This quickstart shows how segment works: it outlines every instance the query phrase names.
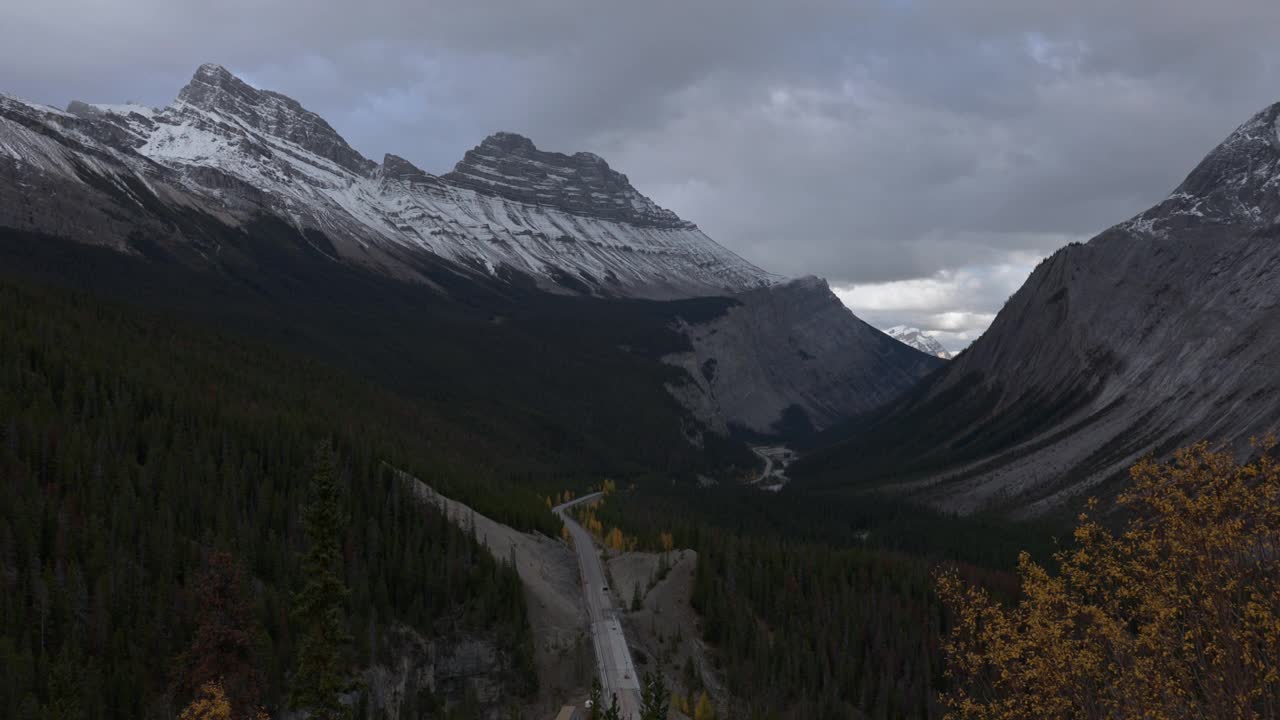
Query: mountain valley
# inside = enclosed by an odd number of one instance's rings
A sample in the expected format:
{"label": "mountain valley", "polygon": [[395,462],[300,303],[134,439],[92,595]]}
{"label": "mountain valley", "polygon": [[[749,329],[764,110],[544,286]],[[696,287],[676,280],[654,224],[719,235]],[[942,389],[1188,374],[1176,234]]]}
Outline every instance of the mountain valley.
{"label": "mountain valley", "polygon": [[[1280,103],[1258,113],[1207,155],[1166,200],[1084,242],[1063,246],[1039,264],[975,342],[953,355],[931,333],[906,324],[880,330],[857,317],[819,276],[788,277],[757,266],[646,196],[599,154],[553,152],[514,132],[487,135],[446,172],[432,173],[393,153],[373,161],[302,103],[205,63],[166,107],[73,101],[63,110],[0,94],[0,540],[0,718],[107,720],[353,719],[821,720],[960,717],[976,662],[980,698],[1024,664],[1065,676],[1111,663],[1067,656],[1108,621],[1105,650],[1133,665],[1138,630],[1183,588],[1178,558],[1201,559],[1250,593],[1274,575],[1274,446],[1250,444],[1280,430]],[[1114,607],[1089,605],[1111,576],[1064,600],[1050,592],[1091,576],[1074,565],[1127,522],[1126,542],[1153,527],[1178,541],[1217,524],[1228,530],[1216,555],[1174,549]],[[1047,628],[1048,643],[1024,652],[957,653],[964,632],[1032,607],[1042,614],[1001,626],[991,646]],[[1275,593],[1249,601],[1262,629],[1229,647],[1264,664],[1280,644]],[[1195,612],[1182,607],[1165,659],[1187,643]],[[1164,588],[1142,618],[1123,613],[1148,587]],[[1102,682],[1051,695],[1069,709]],[[1227,454],[1174,453],[1203,440]],[[1187,597],[1220,599],[1212,577]],[[798,229],[778,242],[820,243]],[[771,113],[796,98],[770,94]]]}

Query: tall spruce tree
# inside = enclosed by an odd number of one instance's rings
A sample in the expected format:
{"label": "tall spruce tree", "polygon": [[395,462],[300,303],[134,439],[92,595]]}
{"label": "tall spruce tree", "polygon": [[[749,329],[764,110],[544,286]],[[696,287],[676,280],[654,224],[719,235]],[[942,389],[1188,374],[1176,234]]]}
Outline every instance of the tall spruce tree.
{"label": "tall spruce tree", "polygon": [[290,703],[292,708],[307,710],[313,720],[336,720],[345,714],[339,697],[343,687],[342,657],[344,647],[349,641],[345,628],[344,604],[349,592],[342,579],[342,562],[341,549],[346,521],[339,490],[335,454],[327,440],[319,446],[315,454],[308,501],[303,517],[308,546],[302,562],[305,586],[294,596],[294,615],[300,627],[296,671],[292,684]]}
{"label": "tall spruce tree", "polygon": [[590,711],[588,720],[602,720],[604,716],[605,710],[602,698],[602,685],[598,677],[593,680],[589,698]]}
{"label": "tall spruce tree", "polygon": [[174,682],[178,694],[183,700],[200,695],[207,684],[218,683],[235,718],[252,717],[256,714],[260,700],[262,679],[258,669],[254,641],[257,629],[254,616],[244,589],[240,567],[233,556],[225,552],[212,552],[194,585],[194,598],[197,606],[195,633],[191,643],[178,659],[179,672]]}
{"label": "tall spruce tree", "polygon": [[641,720],[665,720],[668,716],[670,697],[660,672],[652,674],[646,673],[643,684],[641,699]]}
{"label": "tall spruce tree", "polygon": [[617,694],[613,693],[611,696],[611,702],[609,708],[603,715],[604,720],[623,720]]}

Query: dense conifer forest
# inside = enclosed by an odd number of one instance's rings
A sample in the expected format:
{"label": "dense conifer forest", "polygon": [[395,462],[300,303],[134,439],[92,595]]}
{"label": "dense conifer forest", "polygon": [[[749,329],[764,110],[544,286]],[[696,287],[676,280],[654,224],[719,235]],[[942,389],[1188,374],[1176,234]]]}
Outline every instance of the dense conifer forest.
{"label": "dense conifer forest", "polygon": [[[660,362],[661,356],[687,348],[687,341],[669,328],[674,321],[716,316],[732,302],[718,297],[669,302],[567,297],[465,274],[453,267],[426,268],[435,286],[401,282],[332,261],[312,246],[323,237],[302,235],[277,220],[264,219],[240,230],[205,221],[196,229],[229,246],[214,268],[195,266],[159,251],[141,259],[52,237],[0,227],[0,270],[26,281],[71,289],[132,306],[164,309],[166,315],[316,360],[392,392],[401,405],[432,419],[431,432],[415,435],[431,439],[434,453],[452,454],[438,447],[446,436],[450,444],[482,451],[465,453],[469,472],[489,471],[549,493],[564,487],[567,480],[587,485],[604,475],[629,476],[655,470],[687,479],[733,464],[749,466],[754,458],[745,447],[710,434],[691,444],[683,431],[694,422],[664,386],[681,380],[682,371]],[[378,428],[406,437],[392,422],[371,417],[382,414],[380,403],[364,415]]]}
{"label": "dense conifer forest", "polygon": [[[592,511],[602,533],[621,532],[639,547],[660,551],[666,543],[695,549],[699,555],[691,600],[728,690],[739,703],[734,717],[769,719],[938,718],[944,713],[937,696],[946,686],[942,641],[952,621],[934,590],[938,567],[957,567],[963,576],[1007,600],[1017,595],[1017,579],[1012,572],[1020,550],[1032,549],[1039,558],[1051,555],[1055,545],[1051,528],[982,519],[959,519],[868,495],[853,501],[793,492],[775,494],[729,485],[693,488],[655,482],[614,493]],[[686,676],[684,691],[692,693],[705,680]]]}
{"label": "dense conifer forest", "polygon": [[861,710],[876,718],[930,718],[942,715],[934,697],[943,681],[940,640],[947,621],[933,590],[928,562],[889,553],[796,544],[774,539],[759,540],[707,533],[699,549],[693,604],[703,618],[703,637],[717,649],[732,695],[749,701],[749,717],[830,720],[853,717]]}
{"label": "dense conifer forest", "polygon": [[[61,707],[77,708],[69,717],[103,718],[171,715],[195,691],[181,669],[197,630],[200,581],[215,556],[224,552],[241,572],[262,703],[282,708],[295,665],[300,628],[291,608],[307,546],[302,520],[313,449],[322,439],[335,443],[343,508],[350,521],[341,542],[351,669],[375,663],[389,628],[400,622],[431,636],[492,631],[513,662],[512,688],[533,689],[528,626],[518,577],[433,507],[421,507],[392,471],[403,468],[492,517],[522,529],[558,535],[559,523],[546,509],[542,485],[498,439],[520,432],[496,418],[490,435],[440,415],[430,406],[278,347],[133,308],[107,305],[85,294],[4,281],[0,287],[0,469],[12,490],[0,513],[0,658],[11,671],[0,686],[0,706],[9,718],[42,717]],[[725,484],[702,489],[656,474],[636,476],[597,511],[603,523],[633,536],[642,547],[659,547],[664,531],[700,553],[693,600],[733,695],[749,703],[751,716],[773,718],[845,717],[856,710],[874,717],[935,717],[941,678],[939,643],[948,621],[931,588],[935,561],[956,560],[987,585],[1007,594],[1015,551],[1028,547],[1047,555],[1050,532],[991,521],[958,520],[879,500],[826,498],[790,492],[773,495]]]}
{"label": "dense conifer forest", "polygon": [[290,602],[300,585],[300,558],[306,547],[301,519],[316,442],[333,441],[345,534],[338,539],[347,587],[344,625],[352,641],[343,654],[344,667],[354,669],[376,661],[386,629],[400,623],[432,637],[472,631],[491,632],[512,660],[514,691],[531,691],[530,643],[523,599],[517,574],[434,508],[421,506],[387,466],[392,462],[516,526],[556,533],[559,524],[535,494],[486,474],[486,444],[458,433],[395,396],[290,354],[102,304],[85,295],[38,289],[6,281],[0,284],[0,475],[6,483],[0,526],[0,717],[118,718],[171,717],[184,702],[180,659],[194,640],[199,578],[215,553],[226,552],[243,574],[254,660],[262,675],[261,701],[270,709],[281,705],[300,633]]}

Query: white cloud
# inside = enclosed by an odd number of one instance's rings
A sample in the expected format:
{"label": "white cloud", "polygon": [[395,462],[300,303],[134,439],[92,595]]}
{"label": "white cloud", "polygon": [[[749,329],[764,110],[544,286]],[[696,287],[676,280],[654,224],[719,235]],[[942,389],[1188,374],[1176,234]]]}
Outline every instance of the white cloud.
{"label": "white cloud", "polygon": [[933,335],[950,351],[960,350],[978,337],[990,324],[1008,296],[1017,290],[1042,258],[1031,254],[1015,252],[999,263],[940,270],[931,276],[879,283],[833,286],[833,291],[842,302],[861,318],[881,328],[902,324],[917,327]]}
{"label": "white cloud", "polygon": [[0,29],[0,90],[56,105],[71,100],[168,102],[200,62],[217,62],[297,99],[328,118],[358,149],[376,159],[389,151],[441,173],[484,136],[501,128],[526,133],[547,150],[598,152],[656,200],[698,224],[716,240],[773,272],[826,276],[858,315],[880,327],[906,322],[936,331],[951,348],[967,343],[981,330],[1039,257],[1129,217],[1164,197],[1211,147],[1257,109],[1280,98],[1280,4],[1272,0],[1077,0],[914,0],[910,2],[811,0],[657,0],[641,3],[601,3],[594,0],[371,0],[360,4],[333,0],[135,0],[10,2]]}

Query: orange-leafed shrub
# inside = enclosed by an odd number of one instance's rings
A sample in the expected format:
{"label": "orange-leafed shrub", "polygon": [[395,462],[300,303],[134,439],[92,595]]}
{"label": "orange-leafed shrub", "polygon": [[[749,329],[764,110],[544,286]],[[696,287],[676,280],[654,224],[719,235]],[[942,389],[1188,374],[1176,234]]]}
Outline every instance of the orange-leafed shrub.
{"label": "orange-leafed shrub", "polygon": [[1119,499],[1129,521],[1122,532],[1111,532],[1088,513],[1080,516],[1073,547],[1057,554],[1058,571],[1053,573],[1024,556],[1019,560],[1023,599],[1006,608],[950,571],[939,575],[939,592],[956,617],[946,648],[950,688],[943,696],[953,718],[1027,719],[1082,718],[1280,718],[1280,465],[1270,457],[1274,441],[1257,444],[1262,459],[1241,466],[1230,453],[1214,451],[1202,443],[1180,451],[1167,465],[1144,459],[1131,469],[1132,488]]}

